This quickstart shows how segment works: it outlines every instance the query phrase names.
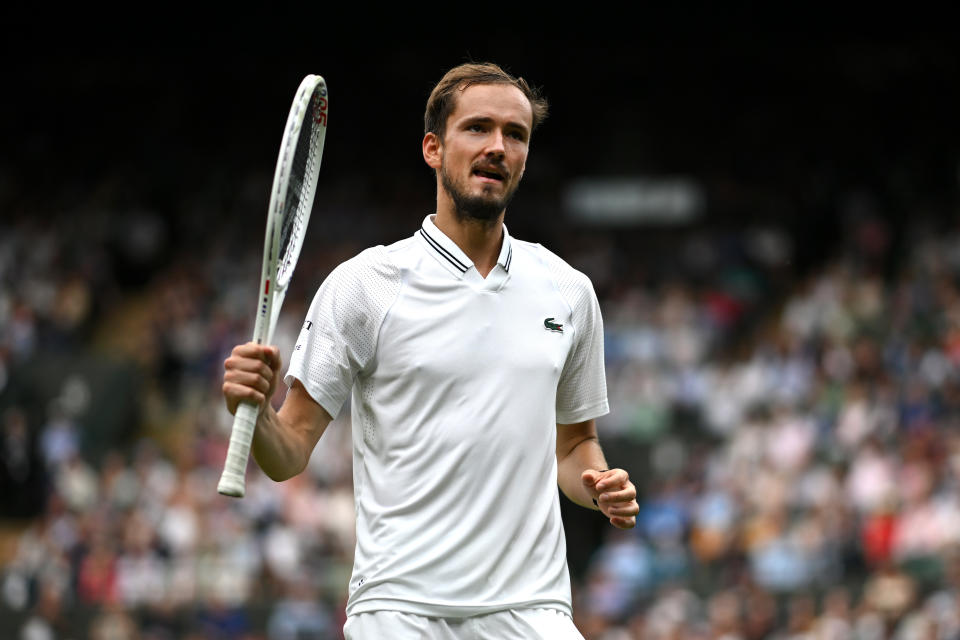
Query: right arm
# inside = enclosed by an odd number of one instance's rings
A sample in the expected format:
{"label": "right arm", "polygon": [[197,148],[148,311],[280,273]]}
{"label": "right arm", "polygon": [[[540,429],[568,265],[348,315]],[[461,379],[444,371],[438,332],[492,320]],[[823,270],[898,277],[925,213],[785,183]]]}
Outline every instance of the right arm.
{"label": "right arm", "polygon": [[295,476],[304,470],[313,450],[332,418],[327,411],[310,396],[299,381],[295,381],[279,411],[274,410],[269,402],[278,381],[281,364],[278,348],[271,346],[265,346],[250,342],[236,347],[224,363],[225,369],[223,392],[228,409],[233,415],[240,401],[248,401],[264,407],[259,415],[252,445],[253,455],[261,469],[272,479],[279,482]]}
{"label": "right arm", "polygon": [[250,342],[236,347],[226,361],[223,391],[228,409],[233,413],[242,399],[263,407],[255,429],[252,450],[255,459],[266,474],[276,481],[285,480],[303,471],[316,444],[332,419],[325,406],[337,413],[349,396],[356,376],[374,357],[379,329],[402,284],[400,272],[381,246],[367,250],[339,265],[324,281],[315,295],[291,358],[290,369],[306,383],[306,387],[293,375],[290,390],[280,410],[275,412],[268,403],[280,379],[281,361],[277,348]]}

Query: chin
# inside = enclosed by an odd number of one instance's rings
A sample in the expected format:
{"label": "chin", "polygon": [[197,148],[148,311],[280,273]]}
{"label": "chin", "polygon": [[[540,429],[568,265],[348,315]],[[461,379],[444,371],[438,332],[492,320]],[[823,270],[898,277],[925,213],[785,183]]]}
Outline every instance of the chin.
{"label": "chin", "polygon": [[[501,197],[493,194],[494,185],[480,187],[479,192],[469,193],[466,188],[453,182],[445,172],[441,171],[442,185],[452,201],[457,218],[462,221],[471,220],[485,222],[495,222],[505,210],[514,193],[513,189],[508,191]],[[502,188],[507,189],[506,184]]]}
{"label": "chin", "polygon": [[477,199],[472,201],[462,202],[455,201],[455,213],[460,220],[471,220],[491,222],[497,220],[506,207],[499,200],[493,201]]}

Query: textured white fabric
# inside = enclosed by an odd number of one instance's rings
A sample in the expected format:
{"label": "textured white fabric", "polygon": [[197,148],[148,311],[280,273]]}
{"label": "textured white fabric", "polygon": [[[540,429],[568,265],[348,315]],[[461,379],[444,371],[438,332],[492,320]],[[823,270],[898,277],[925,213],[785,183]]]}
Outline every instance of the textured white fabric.
{"label": "textured white fabric", "polygon": [[377,333],[389,306],[398,293],[401,282],[399,269],[389,260],[383,247],[379,246],[367,250],[338,266],[323,283],[314,298],[291,358],[286,381],[291,384],[291,373],[298,371],[302,374],[297,376],[313,398],[335,417],[350,393],[354,378],[358,372],[366,367],[376,348]]}
{"label": "textured white fabric", "polygon": [[556,423],[581,422],[607,413],[600,312],[590,281],[539,245],[513,240],[505,233],[498,265],[483,279],[464,253],[427,218],[415,236],[391,245],[368,250],[338,267],[321,287],[311,307],[285,380],[299,379],[313,398],[335,417],[352,388],[354,471],[358,540],[347,612],[394,610],[428,616],[463,617],[512,608],[547,607],[570,613],[570,590],[557,486]]}
{"label": "textured white fabric", "polygon": [[602,414],[607,412],[607,397],[604,371],[603,350],[603,324],[598,302],[588,277],[582,273],[573,269],[563,260],[538,244],[540,258],[556,282],[559,292],[570,308],[571,317],[576,319],[571,328],[578,333],[575,344],[564,366],[557,392],[557,422],[561,424],[572,424],[596,417],[596,411],[602,407]]}

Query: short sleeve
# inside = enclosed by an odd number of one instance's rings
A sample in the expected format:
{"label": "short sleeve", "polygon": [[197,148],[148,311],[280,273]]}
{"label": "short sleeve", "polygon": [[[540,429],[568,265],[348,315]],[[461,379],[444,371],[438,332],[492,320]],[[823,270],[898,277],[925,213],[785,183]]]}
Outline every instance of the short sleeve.
{"label": "short sleeve", "polygon": [[311,397],[321,405],[332,417],[336,417],[349,395],[355,378],[375,356],[380,327],[389,308],[399,292],[401,281],[399,270],[391,261],[382,247],[374,247],[339,265],[320,286],[311,304],[290,359],[290,364],[283,381],[290,387],[295,379],[299,380]]}
{"label": "short sleeve", "polygon": [[559,257],[540,246],[545,263],[553,278],[560,293],[571,309],[571,323],[575,329],[574,342],[568,355],[559,379],[556,400],[556,419],[559,424],[571,424],[596,418],[609,413],[605,374],[603,324],[599,303],[591,282],[587,276],[571,267]]}

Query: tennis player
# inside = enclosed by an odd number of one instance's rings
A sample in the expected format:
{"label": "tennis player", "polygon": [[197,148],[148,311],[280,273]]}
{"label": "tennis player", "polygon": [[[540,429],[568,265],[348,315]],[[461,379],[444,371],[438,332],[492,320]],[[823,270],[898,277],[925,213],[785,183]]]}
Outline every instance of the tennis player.
{"label": "tennis player", "polygon": [[344,629],[347,639],[466,638],[582,638],[572,620],[570,585],[557,486],[575,503],[602,512],[616,528],[633,528],[638,508],[635,489],[625,470],[608,468],[597,439],[595,419],[608,412],[603,356],[603,328],[598,302],[589,279],[542,246],[510,237],[504,222],[505,211],[523,176],[533,131],[546,115],[547,103],[527,83],[492,64],[464,64],[449,71],[432,91],[426,107],[423,158],[436,173],[437,208],[411,236],[392,245],[372,247],[337,267],[320,287],[311,305],[284,379],[290,389],[280,411],[268,404],[282,367],[277,348],[250,343],[236,347],[225,363],[224,395],[231,413],[242,399],[263,405],[252,447],[256,461],[271,478],[280,481],[302,472],[320,436],[348,398],[352,397],[353,467],[357,520],[357,545]]}

